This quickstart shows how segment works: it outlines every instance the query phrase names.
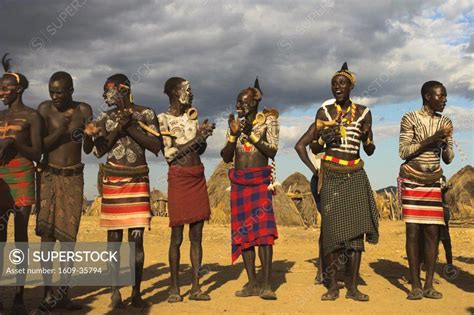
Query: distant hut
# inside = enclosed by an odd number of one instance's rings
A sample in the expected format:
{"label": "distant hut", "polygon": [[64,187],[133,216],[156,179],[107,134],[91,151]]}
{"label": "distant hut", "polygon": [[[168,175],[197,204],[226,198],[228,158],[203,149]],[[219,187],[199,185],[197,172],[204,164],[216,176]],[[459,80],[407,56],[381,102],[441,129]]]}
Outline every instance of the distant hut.
{"label": "distant hut", "polygon": [[167,195],[159,190],[155,189],[153,189],[150,194],[151,200],[151,206],[152,212],[154,216],[167,217],[168,217],[168,211],[167,204],[168,200]]}
{"label": "distant hut", "polygon": [[474,169],[471,165],[467,165],[460,170],[449,179],[448,184],[448,190],[445,196],[447,204],[454,219],[474,219]]}
{"label": "distant hut", "polygon": [[[207,183],[211,209],[211,217],[210,222],[220,224],[230,224],[230,182],[228,178],[228,171],[231,167],[231,163],[227,164],[222,161],[217,167]],[[273,204],[276,220],[278,225],[287,226],[304,226],[303,221],[295,205],[289,197],[285,193],[280,185],[276,185],[276,195],[273,196]]]}
{"label": "distant hut", "polygon": [[295,172],[288,177],[282,184],[282,187],[287,196],[292,199],[298,210],[301,216],[306,227],[312,227],[316,226],[319,220],[318,218],[319,214],[317,210],[317,207],[311,192],[310,182],[308,180],[304,175],[298,172]]}
{"label": "distant hut", "polygon": [[98,216],[100,215],[101,203],[101,197],[97,196],[92,203],[87,209],[83,209],[83,215],[88,216]]}

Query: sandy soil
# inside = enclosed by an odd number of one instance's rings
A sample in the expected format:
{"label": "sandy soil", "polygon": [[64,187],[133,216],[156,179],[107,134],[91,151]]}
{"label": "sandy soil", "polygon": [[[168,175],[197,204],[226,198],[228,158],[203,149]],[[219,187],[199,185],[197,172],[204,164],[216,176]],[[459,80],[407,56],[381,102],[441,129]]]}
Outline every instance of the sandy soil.
{"label": "sandy soil", "polygon": [[[210,293],[212,302],[199,302],[189,301],[187,297],[191,279],[189,254],[189,242],[185,241],[182,248],[182,256],[181,293],[187,293],[183,303],[170,304],[166,302],[169,279],[167,257],[169,231],[166,218],[154,218],[152,230],[147,232],[145,242],[146,258],[143,288],[144,299],[152,304],[151,308],[139,311],[128,305],[124,311],[112,313],[132,314],[139,313],[159,314],[180,313],[310,313],[446,313],[465,314],[474,313],[474,226],[453,225],[451,231],[453,242],[454,263],[458,269],[453,273],[443,273],[444,253],[442,249],[436,275],[437,289],[444,294],[443,300],[433,300],[409,301],[405,299],[409,286],[407,281],[408,271],[404,248],[405,235],[403,222],[381,221],[381,239],[379,244],[375,246],[367,245],[361,268],[361,278],[365,284],[359,287],[361,291],[370,295],[370,301],[365,303],[344,299],[345,289],[341,290],[341,298],[334,302],[320,302],[320,295],[325,292],[324,288],[313,284],[317,251],[317,238],[320,230],[306,230],[299,228],[279,228],[280,237],[274,249],[274,274],[273,285],[278,296],[278,301],[264,301],[257,297],[245,298],[234,297],[234,292],[247,282],[241,259],[234,265],[230,265],[230,232],[227,226],[205,225],[204,248],[204,263],[209,272],[202,280],[204,290]],[[84,304],[84,310],[75,313],[105,314],[110,312],[108,307],[110,295],[108,289],[92,287],[77,287],[71,289],[71,295],[75,301]],[[82,241],[105,241],[105,232],[98,228],[98,218],[84,216],[78,238]],[[34,310],[40,303],[43,291],[41,287],[26,289],[25,300],[29,310]],[[13,288],[0,288],[0,295],[7,310],[11,305]],[[33,234],[35,217],[30,222],[31,241],[39,241]],[[123,298],[128,298],[131,292],[130,288],[121,289]],[[12,228],[10,224],[9,236],[12,240]]]}

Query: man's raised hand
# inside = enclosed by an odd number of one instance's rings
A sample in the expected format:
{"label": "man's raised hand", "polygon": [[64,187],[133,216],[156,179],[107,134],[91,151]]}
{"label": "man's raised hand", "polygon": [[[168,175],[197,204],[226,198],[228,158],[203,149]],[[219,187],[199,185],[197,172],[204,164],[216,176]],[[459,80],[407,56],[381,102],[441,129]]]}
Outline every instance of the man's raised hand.
{"label": "man's raised hand", "polygon": [[215,123],[208,123],[208,119],[205,119],[201,124],[199,127],[199,131],[203,137],[204,136],[206,138],[212,135],[212,133],[215,128]]}
{"label": "man's raised hand", "polygon": [[229,114],[229,116],[228,123],[231,135],[234,136],[238,137],[239,136],[241,132],[240,128],[240,124],[237,118],[236,120],[233,114]]}

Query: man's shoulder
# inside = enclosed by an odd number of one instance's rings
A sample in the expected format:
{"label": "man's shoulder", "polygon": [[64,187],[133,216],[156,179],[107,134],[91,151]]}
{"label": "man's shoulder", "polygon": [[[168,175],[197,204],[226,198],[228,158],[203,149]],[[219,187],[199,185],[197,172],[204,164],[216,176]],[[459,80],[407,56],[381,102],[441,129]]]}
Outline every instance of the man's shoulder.
{"label": "man's shoulder", "polygon": [[356,110],[357,116],[362,116],[367,117],[367,115],[371,115],[371,111],[369,107],[368,106],[356,103],[354,103],[356,107]]}
{"label": "man's shoulder", "polygon": [[36,119],[41,118],[41,116],[38,110],[28,106],[25,106],[24,109],[25,113],[26,111],[27,116],[31,118],[32,119]]}
{"label": "man's shoulder", "polygon": [[326,103],[326,102],[317,110],[316,115],[318,118],[319,119],[329,119],[328,115],[330,116],[329,110],[330,111],[331,109],[331,111],[335,109],[334,103]]}
{"label": "man's shoulder", "polygon": [[133,104],[133,109],[136,111],[142,112],[145,111],[153,111],[154,113],[154,110],[150,107],[143,105]]}
{"label": "man's shoulder", "polygon": [[42,102],[38,105],[38,111],[47,112],[51,109],[52,103],[52,101],[51,100],[47,100]]}
{"label": "man's shoulder", "polygon": [[448,116],[440,114],[438,114],[441,121],[443,122],[452,124],[452,122],[451,118],[448,117]]}
{"label": "man's shoulder", "polygon": [[324,102],[323,103],[319,108],[317,112],[318,113],[325,113],[329,111],[330,110],[334,110],[335,108],[335,99],[334,101],[330,100],[328,100]]}
{"label": "man's shoulder", "polygon": [[360,104],[356,103],[354,103],[357,109],[362,111],[366,111],[365,110],[369,108],[365,105]]}
{"label": "man's shoulder", "polygon": [[98,116],[97,115],[97,120],[100,120],[108,117],[116,110],[114,109],[111,109],[107,110],[100,112]]}
{"label": "man's shoulder", "polygon": [[160,113],[157,115],[158,119],[166,119],[171,115],[166,112],[161,112],[163,113]]}
{"label": "man's shoulder", "polygon": [[90,106],[89,104],[84,102],[78,101],[79,102],[75,102],[75,104],[81,111],[86,110],[92,110],[91,104]]}
{"label": "man's shoulder", "polygon": [[406,113],[402,116],[402,120],[408,120],[406,119],[410,120],[414,119],[418,114],[419,116],[419,111],[411,111]]}
{"label": "man's shoulder", "polygon": [[329,99],[323,102],[320,107],[332,105],[334,104],[336,100],[333,98],[334,99]]}

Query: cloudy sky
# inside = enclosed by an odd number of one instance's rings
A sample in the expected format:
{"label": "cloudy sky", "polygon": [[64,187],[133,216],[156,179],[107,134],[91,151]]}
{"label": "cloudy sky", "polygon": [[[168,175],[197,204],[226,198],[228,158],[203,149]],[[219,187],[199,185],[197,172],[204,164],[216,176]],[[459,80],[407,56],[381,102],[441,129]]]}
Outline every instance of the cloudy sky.
{"label": "cloudy sky", "polygon": [[[377,150],[374,156],[365,158],[370,181],[375,189],[394,184],[401,161],[398,157],[398,134],[400,117],[406,112],[421,107],[419,91],[423,82],[434,79],[444,83],[448,91],[448,105],[445,112],[455,123],[456,160],[444,170],[450,176],[466,164],[473,164],[474,144],[472,124],[474,119],[474,4],[468,0],[426,1],[338,1],[330,0],[308,1],[231,1],[206,0],[174,1],[83,0],[61,1],[2,0],[0,4],[1,24],[0,40],[2,52],[10,52],[14,69],[28,76],[31,85],[25,94],[25,103],[33,107],[48,98],[47,82],[52,73],[61,69],[71,73],[75,81],[75,98],[93,105],[96,116],[102,104],[101,91],[105,78],[119,71],[131,77],[135,102],[155,108],[155,112],[163,112],[169,107],[163,91],[164,80],[172,76],[181,76],[191,81],[201,118],[208,117],[218,123],[218,128],[203,159],[209,176],[219,160],[218,153],[224,142],[225,118],[233,109],[238,91],[251,85],[258,74],[264,95],[261,105],[279,108],[281,112],[281,146],[277,159],[279,181],[295,171],[310,175],[291,148],[314,118],[315,111],[323,101],[332,97],[329,85],[332,74],[346,61],[359,78],[352,95],[354,99],[370,107],[373,113],[375,139]],[[153,186],[166,190],[166,165],[161,157],[151,159]],[[86,192],[89,199],[95,195],[95,178],[98,160],[86,156]]]}

